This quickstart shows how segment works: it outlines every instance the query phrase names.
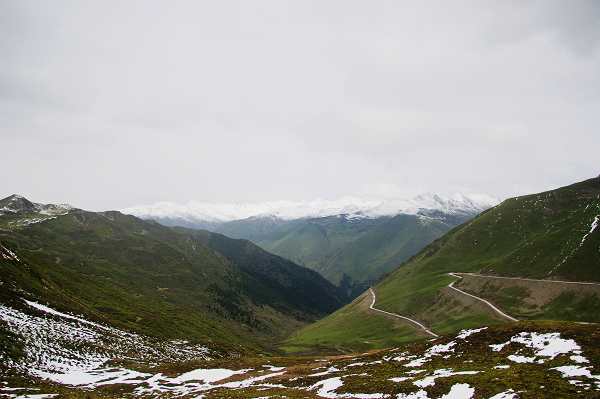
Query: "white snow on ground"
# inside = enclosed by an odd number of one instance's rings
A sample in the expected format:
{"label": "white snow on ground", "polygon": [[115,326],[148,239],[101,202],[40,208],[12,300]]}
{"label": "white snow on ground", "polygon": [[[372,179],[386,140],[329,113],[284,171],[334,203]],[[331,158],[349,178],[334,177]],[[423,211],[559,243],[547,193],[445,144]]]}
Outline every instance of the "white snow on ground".
{"label": "white snow on ground", "polygon": [[534,363],[536,362],[536,358],[534,357],[529,357],[518,355],[509,355],[507,358],[512,361],[516,363]]}
{"label": "white snow on ground", "polygon": [[586,358],[580,355],[574,355],[569,358],[577,363],[589,363],[589,360]]}
{"label": "white snow on ground", "polygon": [[338,398],[337,394],[333,392],[343,386],[343,380],[339,377],[330,378],[325,380],[320,381],[312,385],[309,389],[310,391],[317,390],[317,395],[327,398]]}
{"label": "white snow on ground", "polygon": [[411,361],[408,363],[403,366],[410,368],[419,367],[420,367],[424,364],[430,360],[430,358],[428,357],[422,357]]}
{"label": "white snow on ground", "polygon": [[552,370],[556,370],[560,372],[563,377],[584,377],[592,379],[600,380],[600,375],[592,375],[589,367],[585,367],[574,365],[566,365],[568,366],[563,366],[552,368]]}
{"label": "white snow on ground", "polygon": [[285,372],[270,373],[235,381],[219,384],[213,383],[224,380],[236,375],[244,374],[253,370],[251,369],[235,370],[219,369],[198,369],[183,374],[177,377],[167,377],[160,373],[152,376],[140,382],[138,387],[134,392],[139,395],[170,393],[176,396],[180,396],[199,393],[221,388],[237,389],[252,386],[271,386],[273,385],[260,383],[268,379],[284,374]]}
{"label": "white snow on ground", "polygon": [[461,339],[465,339],[470,336],[474,334],[482,331],[487,329],[489,327],[483,327],[481,328],[475,329],[471,329],[461,330],[459,334],[459,335],[456,336],[456,338]]}
{"label": "white snow on ground", "polygon": [[451,388],[449,393],[442,396],[440,399],[469,399],[473,397],[475,390],[469,384],[460,383],[454,384]]}
{"label": "white snow on ground", "polygon": [[[265,363],[255,369],[230,370],[226,368],[196,369],[173,376],[137,371],[110,365],[109,361],[117,355],[154,362],[165,359],[168,352],[171,360],[191,359],[185,341],[177,341],[161,346],[142,337],[89,321],[79,316],[64,313],[33,301],[22,303],[23,311],[0,305],[0,319],[7,323],[10,330],[22,336],[25,344],[26,360],[17,366],[35,376],[43,377],[62,384],[87,389],[116,384],[130,384],[134,395],[158,397],[202,397],[206,393],[217,389],[234,390],[251,387],[257,391],[277,387],[284,388],[287,381],[302,379],[310,376],[296,376],[292,379],[281,379],[287,368]],[[312,378],[309,383],[297,384],[286,389],[310,391],[323,398],[402,399],[430,399],[426,391],[440,382],[437,378],[453,378],[446,383],[454,384],[444,396],[435,395],[435,399],[468,399],[473,397],[477,388],[469,386],[469,376],[498,369],[507,369],[508,365],[492,365],[485,371],[442,368],[432,371],[405,368],[395,359],[421,363],[438,360],[442,364],[447,357],[452,357],[464,364],[469,362],[468,351],[460,350],[473,344],[458,340],[467,338],[483,329],[462,330],[455,340],[442,344],[432,344],[422,352],[420,357],[394,348],[375,358],[370,353],[338,361],[329,359],[325,366],[313,369],[311,377],[326,376],[315,384]],[[503,349],[508,346],[512,353],[506,353],[509,360],[540,364],[560,356],[559,360],[569,360],[577,364],[550,368],[579,389],[600,389],[600,375],[595,375],[588,361],[583,355],[580,347],[573,339],[564,339],[557,333],[522,332],[512,336],[507,342],[495,345]],[[413,387],[416,392],[393,395],[381,393],[345,393],[343,387],[354,375],[370,379],[368,371],[385,362],[384,369],[395,367],[397,374],[388,374],[387,381]],[[493,395],[492,399],[508,399],[519,397],[512,389]],[[343,374],[342,370],[361,367],[359,374]],[[199,351],[196,355],[205,356],[206,352]],[[0,396],[7,392],[0,389]],[[457,376],[466,376],[462,381]]]}
{"label": "white snow on ground", "polygon": [[429,355],[431,356],[441,354],[441,353],[454,352],[454,348],[453,348],[456,344],[456,342],[452,341],[450,343],[444,344],[435,345],[429,348],[425,353],[425,355]]}
{"label": "white snow on ground", "polygon": [[488,346],[493,350],[493,351],[498,352],[502,350],[505,347],[510,344],[510,341],[507,342],[499,344],[492,344]]}
{"label": "white snow on ground", "polygon": [[341,370],[333,366],[324,371],[312,374],[309,375],[309,377],[319,376],[323,376],[329,374],[340,371]]}
{"label": "white snow on ground", "polygon": [[522,332],[512,337],[509,341],[499,344],[489,345],[493,351],[501,351],[503,348],[512,343],[518,343],[534,350],[534,356],[530,357],[514,354],[510,355],[509,359],[518,363],[531,363],[535,362],[542,363],[546,360],[541,358],[554,359],[556,356],[571,353],[580,357],[577,358],[580,363],[586,360],[581,354],[581,347],[573,340],[560,338],[560,333],[552,333],[540,334],[536,332]]}
{"label": "white snow on ground", "polygon": [[346,365],[346,368],[361,366],[365,365],[365,362],[356,362],[354,363],[353,363]]}
{"label": "white snow on ground", "polygon": [[267,370],[275,372],[280,371],[285,369],[285,367],[278,367],[271,365],[263,365],[263,367],[269,369]]}
{"label": "white snow on ground", "polygon": [[57,311],[47,306],[31,301],[24,302],[32,308],[26,312],[0,304],[0,319],[5,323],[8,330],[20,337],[24,347],[24,358],[17,363],[9,359],[0,359],[7,366],[24,372],[60,383],[75,385],[93,385],[103,381],[128,381],[143,376],[132,370],[103,367],[109,360],[117,358],[133,358],[140,361],[152,362],[161,361],[182,361],[208,358],[208,349],[198,345],[179,345],[168,342],[157,341],[135,334],[109,327]]}
{"label": "white snow on ground", "polygon": [[45,305],[36,302],[23,299],[26,304],[38,310],[43,312],[64,318],[78,321],[85,324],[103,329],[107,329],[108,328],[97,323],[92,322],[85,319],[60,312]]}
{"label": "white snow on ground", "polygon": [[401,382],[415,378],[413,377],[392,377],[394,378],[390,378],[389,381],[396,382]]}
{"label": "white snow on ground", "polygon": [[418,392],[408,394],[402,393],[398,394],[396,398],[399,399],[429,399],[427,392],[423,390],[416,391]]}
{"label": "white snow on ground", "polygon": [[453,347],[457,344],[455,341],[451,341],[450,343],[444,344],[435,345],[431,347],[426,351],[422,357],[412,360],[408,363],[403,366],[413,368],[422,366],[426,362],[430,361],[433,356],[438,356],[442,354],[455,351]]}
{"label": "white snow on ground", "polygon": [[413,382],[413,384],[421,388],[423,388],[434,385],[437,378],[443,378],[450,377],[456,375],[472,375],[477,374],[481,371],[463,371],[455,372],[451,369],[441,369],[433,371],[433,374],[422,379]]}
{"label": "white snow on ground", "polygon": [[592,234],[598,226],[598,225],[600,221],[600,216],[596,216],[591,224],[589,232],[587,233],[583,236],[579,246],[580,247],[582,246],[590,234]]}
{"label": "white snow on ground", "polygon": [[20,260],[15,253],[6,247],[1,244],[0,245],[0,255],[2,259],[9,260],[13,260],[19,262],[20,262]]}
{"label": "white snow on ground", "polygon": [[600,221],[600,216],[596,216],[590,227],[591,227],[589,233],[589,234],[593,233],[598,226]]}
{"label": "white snow on ground", "polygon": [[446,344],[435,345],[426,350],[422,357],[417,358],[412,360],[404,365],[404,367],[420,367],[424,364],[431,360],[432,356],[439,356],[442,354],[450,352],[454,352],[454,347],[457,342],[451,341]]}
{"label": "white snow on ground", "polygon": [[[281,372],[276,372],[268,374],[253,377],[243,380],[239,381],[235,381],[223,384],[221,387],[230,388],[243,388],[256,385],[256,383],[278,376],[283,375],[285,371]],[[259,384],[259,385],[273,386],[269,384]]]}
{"label": "white snow on ground", "polygon": [[[459,383],[453,385],[448,393],[440,397],[440,399],[471,399],[475,393],[475,389],[468,384],[463,383]],[[396,396],[396,399],[430,399],[430,398],[425,390],[420,390],[413,393],[405,394],[407,393],[401,393]]]}
{"label": "white snow on ground", "polygon": [[77,386],[88,388],[94,388],[105,385],[122,384],[136,384],[140,383],[142,378],[150,376],[150,374],[142,373],[136,371],[120,368],[115,369],[107,368],[97,368],[92,370],[73,369],[63,373],[36,371],[36,375],[64,385]]}
{"label": "white snow on ground", "polygon": [[56,218],[56,216],[44,216],[40,217],[30,217],[18,219],[13,221],[9,221],[8,224],[9,226],[24,227],[40,223],[51,220]]}
{"label": "white snow on ground", "polygon": [[342,398],[374,399],[388,398],[390,396],[386,394],[376,393],[375,394],[349,393],[339,394],[334,392],[338,389],[343,386],[343,382],[341,377],[335,377],[324,380],[317,382],[307,389],[310,391],[317,391],[316,394],[324,398],[334,398],[332,399]]}
{"label": "white snow on ground", "polygon": [[183,383],[191,381],[200,380],[205,382],[210,383],[218,381],[225,379],[237,374],[244,374],[252,369],[244,369],[235,371],[227,369],[197,369],[185,373],[171,380],[176,383]]}
{"label": "white snow on ground", "polygon": [[515,390],[510,389],[510,390],[499,393],[489,398],[490,399],[514,399],[518,398],[518,395],[513,391]]}

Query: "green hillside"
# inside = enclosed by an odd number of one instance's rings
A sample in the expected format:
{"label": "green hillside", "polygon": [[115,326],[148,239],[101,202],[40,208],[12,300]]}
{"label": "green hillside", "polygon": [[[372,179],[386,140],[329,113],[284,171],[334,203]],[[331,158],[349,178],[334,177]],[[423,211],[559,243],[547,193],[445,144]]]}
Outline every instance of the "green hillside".
{"label": "green hillside", "polygon": [[267,253],[249,242],[203,232],[177,230],[116,212],[93,212],[64,208],[50,208],[32,203],[20,197],[12,196],[0,201],[0,283],[3,287],[0,302],[9,304],[23,297],[49,304],[60,311],[72,312],[122,328],[161,338],[189,340],[193,342],[210,343],[225,350],[234,347],[239,350],[272,347],[274,341],[302,325],[337,309],[344,302],[336,288],[316,273],[284,259]]}
{"label": "green hillside", "polygon": [[[566,187],[542,193],[509,199],[435,241],[394,271],[375,286],[378,308],[419,320],[438,333],[448,333],[461,328],[505,322],[484,305],[448,289],[448,284],[458,279],[447,274],[449,272],[471,272],[489,275],[513,276],[542,279],[578,281],[600,281],[600,228],[594,228],[600,216],[600,179],[595,178]],[[585,290],[575,285],[557,284],[553,295],[536,287],[539,283],[533,282],[501,286],[493,281],[477,285],[466,280],[466,289],[476,295],[485,296],[520,318],[573,320],[600,322],[600,292],[591,286]],[[304,328],[285,344],[308,347],[320,344],[319,337],[331,334],[331,321],[343,317],[365,320],[367,311],[350,311],[348,306],[314,325]]]}
{"label": "green hillside", "polygon": [[300,219],[288,221],[271,218],[254,218],[226,223],[216,227],[217,231],[229,236],[249,239],[269,251],[315,270],[334,283],[345,288],[353,295],[358,295],[373,281],[383,275],[455,226],[469,219],[473,215],[464,215],[456,216],[432,212],[418,215],[399,215],[391,217],[369,218],[347,218],[343,215],[309,219]]}

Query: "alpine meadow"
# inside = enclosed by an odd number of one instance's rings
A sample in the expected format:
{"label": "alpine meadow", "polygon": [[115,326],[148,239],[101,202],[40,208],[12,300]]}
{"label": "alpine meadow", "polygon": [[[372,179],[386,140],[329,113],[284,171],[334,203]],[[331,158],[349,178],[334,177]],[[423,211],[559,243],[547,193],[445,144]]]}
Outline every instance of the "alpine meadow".
{"label": "alpine meadow", "polygon": [[600,4],[596,1],[365,1],[227,0],[221,2],[0,0],[0,390],[1,399],[241,398],[480,399],[600,398],[600,133]]}

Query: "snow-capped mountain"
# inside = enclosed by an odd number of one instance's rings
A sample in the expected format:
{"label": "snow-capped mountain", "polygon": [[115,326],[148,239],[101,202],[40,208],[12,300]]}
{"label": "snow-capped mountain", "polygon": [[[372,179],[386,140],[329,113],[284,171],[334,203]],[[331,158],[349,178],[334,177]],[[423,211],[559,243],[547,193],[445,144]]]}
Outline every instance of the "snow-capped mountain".
{"label": "snow-capped mountain", "polygon": [[410,199],[388,199],[382,200],[351,197],[345,197],[335,200],[291,201],[277,201],[258,203],[209,203],[193,201],[183,204],[168,202],[161,202],[150,205],[142,205],[123,209],[122,212],[146,219],[179,221],[186,224],[220,223],[259,217],[272,217],[284,220],[290,220],[344,215],[348,218],[373,218],[403,214],[415,215],[423,211],[438,211],[448,214],[476,214],[498,204],[498,200],[487,195],[477,194],[455,194],[451,196],[447,196],[436,194],[424,194]]}

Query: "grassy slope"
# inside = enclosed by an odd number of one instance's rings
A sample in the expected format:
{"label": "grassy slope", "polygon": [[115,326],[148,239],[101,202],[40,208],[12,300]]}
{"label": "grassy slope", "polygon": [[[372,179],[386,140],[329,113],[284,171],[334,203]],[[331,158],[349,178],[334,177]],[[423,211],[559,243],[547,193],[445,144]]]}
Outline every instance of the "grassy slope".
{"label": "grassy slope", "polygon": [[347,352],[395,346],[401,343],[417,339],[424,336],[407,324],[367,310],[371,300],[369,295],[365,293],[348,305],[329,316],[306,327],[286,340],[282,347],[287,353],[312,352]]}
{"label": "grassy slope", "polygon": [[419,219],[411,215],[399,215],[388,219],[383,223],[376,225],[367,233],[358,238],[323,263],[319,270],[325,276],[333,276],[337,279],[344,273],[355,279],[368,281],[373,280],[390,271],[397,265],[416,253],[426,245],[442,235],[452,227],[446,221]]}
{"label": "grassy slope", "polygon": [[282,225],[269,234],[256,239],[257,243],[269,251],[297,262],[317,271],[334,283],[339,284],[346,276],[356,282],[369,282],[375,280],[398,264],[416,253],[426,245],[446,232],[459,222],[454,220],[423,220],[413,215],[397,215],[399,216],[373,219],[348,220],[344,218],[334,217],[297,221]]}
{"label": "grassy slope", "polygon": [[[273,337],[283,336],[307,321],[332,310],[341,303],[334,293],[334,287],[318,276],[321,285],[309,283],[315,276],[304,276],[303,284],[311,286],[313,298],[322,299],[322,308],[310,309],[298,307],[299,297],[294,304],[276,294],[285,288],[276,281],[263,278],[250,270],[252,265],[247,264],[244,269],[191,235],[116,212],[95,213],[74,210],[70,214],[30,226],[7,229],[8,223],[17,217],[11,215],[0,218],[0,242],[18,254],[22,262],[0,260],[0,278],[4,286],[26,291],[31,294],[2,289],[2,302],[10,302],[18,296],[30,296],[51,304],[60,310],[81,313],[91,318],[150,335],[167,338],[180,338],[208,343],[227,349],[257,349],[272,342]],[[279,258],[282,262],[273,261],[282,276],[298,276],[298,266],[294,265],[295,273],[285,274],[289,262]],[[261,283],[263,298],[257,297],[255,288]]]}
{"label": "grassy slope", "polygon": [[[457,299],[445,287],[455,279],[445,274],[452,271],[473,272],[525,277],[563,279],[581,281],[600,281],[600,228],[588,236],[581,246],[582,237],[590,230],[591,223],[600,212],[600,179],[592,179],[552,191],[507,200],[497,207],[485,212],[473,220],[455,229],[430,245],[376,285],[378,296],[378,307],[396,313],[409,316],[426,323],[436,331],[444,333],[467,327],[498,322],[497,318],[479,306],[472,306]],[[356,319],[364,318],[362,314],[346,307],[315,325],[305,328],[286,344],[291,346],[300,341],[305,345],[318,341],[319,334],[329,335],[328,319],[349,311]],[[577,319],[576,312],[598,303],[592,295],[577,307],[562,308],[565,302],[578,300],[571,298],[562,298],[535,318],[550,318]]]}

